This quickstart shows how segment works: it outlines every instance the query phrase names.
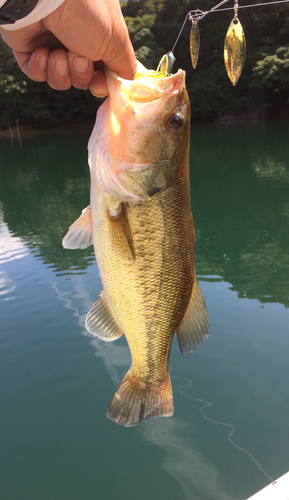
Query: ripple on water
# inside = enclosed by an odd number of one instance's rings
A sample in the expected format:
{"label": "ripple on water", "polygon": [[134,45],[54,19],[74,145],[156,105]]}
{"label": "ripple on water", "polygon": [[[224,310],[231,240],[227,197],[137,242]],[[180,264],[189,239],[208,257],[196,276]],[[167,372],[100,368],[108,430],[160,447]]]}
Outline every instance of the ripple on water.
{"label": "ripple on water", "polygon": [[[0,223],[0,264],[3,269],[3,265],[13,261],[16,259],[20,259],[25,256],[29,253],[28,249],[25,247],[21,239],[17,237],[13,237],[10,233],[6,224],[4,223]],[[10,294],[12,294],[16,288],[16,286],[10,278],[9,278],[4,270],[1,270],[0,273],[0,296],[8,295],[5,297],[1,297],[4,301],[10,300],[14,297]]]}
{"label": "ripple on water", "polygon": [[28,249],[24,246],[23,241],[19,238],[11,235],[6,224],[2,223],[0,226],[0,265],[23,257],[28,253]]}

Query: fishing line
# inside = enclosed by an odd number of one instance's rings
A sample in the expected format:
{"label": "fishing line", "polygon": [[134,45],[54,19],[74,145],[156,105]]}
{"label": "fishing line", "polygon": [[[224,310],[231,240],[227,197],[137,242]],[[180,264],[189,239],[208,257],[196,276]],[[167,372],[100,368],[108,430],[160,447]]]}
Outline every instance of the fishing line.
{"label": "fishing line", "polygon": [[[187,13],[183,24],[181,28],[171,52],[173,52],[181,34],[183,30],[188,17],[192,20],[191,18],[193,11],[198,17],[197,16],[197,21],[198,21],[204,17],[204,16],[213,11],[228,1],[229,0],[222,0],[221,2],[208,11],[202,11],[199,9],[193,10]],[[285,1],[289,1],[289,0],[283,0]]]}
{"label": "fishing line", "polygon": [[227,73],[233,85],[235,86],[241,75],[244,66],[246,55],[246,43],[244,31],[238,17],[238,13],[239,9],[272,5],[277,4],[288,3],[289,0],[280,0],[244,5],[239,5],[238,0],[234,0],[234,6],[226,8],[219,8],[230,0],[223,0],[207,11],[203,11],[199,9],[192,10],[188,12],[182,25],[171,51],[166,54],[162,59],[157,70],[161,68],[169,74],[172,67],[173,62],[175,59],[173,53],[188,19],[192,22],[192,26],[190,36],[190,50],[193,69],[196,68],[198,60],[200,44],[200,35],[198,25],[199,21],[204,18],[207,14],[217,12],[234,10],[234,17],[230,25],[225,38],[224,51],[224,60]]}
{"label": "fishing line", "polygon": [[186,398],[200,402],[202,405],[199,410],[204,419],[211,423],[217,424],[223,426],[228,427],[231,429],[227,436],[227,440],[235,447],[240,451],[248,455],[249,457],[263,474],[272,482],[273,478],[264,470],[260,464],[250,452],[237,444],[231,439],[236,430],[236,428],[231,424],[211,419],[205,415],[204,410],[205,408],[212,407],[213,403],[208,402],[202,399],[189,396],[181,391],[180,389],[184,387],[190,387],[192,384],[192,380],[183,377],[171,376],[171,378],[184,380],[188,383],[177,387],[178,392]]}
{"label": "fishing line", "polygon": [[[262,2],[257,4],[243,5],[245,6],[239,5],[239,9],[246,8],[254,7],[265,6],[275,4],[284,3],[288,3],[289,0],[276,0],[278,1],[266,2]],[[218,12],[232,10],[235,8],[233,7],[227,7],[229,8],[224,8],[212,11],[213,12]]]}
{"label": "fishing line", "polygon": [[[188,18],[192,21],[196,21],[197,22],[205,17],[207,14],[217,12],[225,11],[234,10],[234,7],[231,7],[219,9],[219,7],[225,3],[230,0],[224,0],[212,8],[208,11],[203,11],[199,9],[189,11],[186,16],[182,26],[175,42],[171,51],[172,53],[176,46]],[[239,9],[246,8],[264,6],[276,4],[287,3],[289,2],[289,0],[275,0],[277,1],[266,2],[262,2],[257,4],[241,5],[238,6]]]}
{"label": "fishing line", "polygon": [[[81,330],[81,334],[90,338],[91,339],[90,343],[95,350],[95,355],[101,358],[110,377],[114,385],[117,387],[120,381],[118,370],[122,365],[121,361],[122,351],[119,346],[112,346],[93,336],[85,329],[85,322],[86,314],[81,314],[79,309],[73,306],[73,300],[78,298],[78,302],[83,301],[85,309],[88,309],[93,301],[82,282],[80,277],[75,279],[73,275],[72,278],[75,286],[74,289],[75,293],[65,291],[61,291],[56,281],[51,281],[51,288],[55,291],[57,299],[63,303],[63,307],[72,311],[75,318],[77,318],[77,322]],[[114,359],[118,359],[118,363],[116,365],[113,361]],[[111,354],[113,350],[113,355]]]}

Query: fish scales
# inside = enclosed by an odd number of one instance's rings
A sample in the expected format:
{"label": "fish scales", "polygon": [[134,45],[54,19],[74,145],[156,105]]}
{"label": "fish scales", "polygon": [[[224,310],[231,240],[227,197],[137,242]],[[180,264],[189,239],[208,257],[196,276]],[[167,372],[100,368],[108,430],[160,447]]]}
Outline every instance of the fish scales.
{"label": "fish scales", "polygon": [[[70,248],[83,247],[93,241],[96,258],[104,291],[87,316],[86,325],[90,332],[106,341],[111,341],[125,333],[131,354],[132,364],[110,403],[107,414],[109,418],[126,426],[132,426],[145,419],[160,416],[171,416],[174,410],[172,389],[168,368],[172,339],[176,331],[182,354],[186,354],[201,345],[208,335],[208,318],[205,304],[195,272],[195,237],[190,198],[189,171],[189,150],[190,122],[189,103],[184,84],[184,74],[180,69],[178,74],[150,82],[148,72],[140,83],[123,81],[117,75],[107,72],[108,87],[112,93],[100,112],[90,143],[91,189],[90,206],[71,227],[63,242],[64,246]],[[142,92],[144,96],[144,108],[141,101]],[[137,94],[137,105],[133,100]]]}
{"label": "fish scales", "polygon": [[[193,282],[193,272],[194,264],[192,259],[181,259],[180,255],[191,255],[192,237],[188,242],[184,236],[187,232],[185,228],[191,219],[190,210],[184,210],[186,204],[182,202],[179,207],[174,202],[189,196],[187,184],[180,182],[157,196],[145,205],[128,205],[127,216],[130,225],[136,256],[135,261],[132,260],[128,245],[126,254],[118,248],[109,228],[111,223],[107,217],[102,217],[106,212],[106,200],[104,196],[104,208],[98,198],[97,203],[99,213],[95,213],[96,227],[96,236],[95,251],[101,275],[101,279],[106,291],[106,298],[114,318],[126,335],[131,350],[134,375],[142,380],[149,378],[152,383],[163,383],[167,375],[169,351],[168,347],[175,329],[180,322],[187,307]],[[130,311],[128,315],[123,315],[124,310]]]}

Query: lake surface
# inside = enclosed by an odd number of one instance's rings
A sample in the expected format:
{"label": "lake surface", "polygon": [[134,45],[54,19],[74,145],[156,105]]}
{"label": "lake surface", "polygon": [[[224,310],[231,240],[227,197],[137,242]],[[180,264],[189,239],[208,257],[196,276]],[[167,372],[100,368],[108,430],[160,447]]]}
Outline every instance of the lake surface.
{"label": "lake surface", "polygon": [[256,123],[193,125],[191,143],[191,174],[192,208],[196,229],[196,253],[197,273],[207,304],[211,325],[209,338],[197,352],[183,358],[175,340],[172,348],[170,367],[174,393],[175,413],[173,417],[148,420],[133,428],[122,428],[106,418],[106,410],[111,397],[130,364],[130,355],[124,337],[109,345],[89,335],[84,328],[85,316],[102,289],[92,247],[83,251],[64,250],[60,242],[69,227],[89,203],[89,178],[86,148],[88,134],[53,134],[22,138],[22,149],[16,140],[0,139],[0,358],[1,500],[136,500],[243,500],[289,470],[289,149],[289,126],[287,122]]}

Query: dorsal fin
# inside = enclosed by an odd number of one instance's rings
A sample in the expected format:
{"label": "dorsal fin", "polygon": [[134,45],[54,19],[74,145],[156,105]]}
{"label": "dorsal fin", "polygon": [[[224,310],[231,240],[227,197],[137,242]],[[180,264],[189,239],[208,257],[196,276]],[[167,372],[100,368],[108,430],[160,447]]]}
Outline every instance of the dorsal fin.
{"label": "dorsal fin", "polygon": [[182,321],[176,330],[179,345],[182,355],[189,354],[201,346],[208,336],[209,332],[209,320],[206,305],[196,274],[195,275],[192,293],[188,307],[184,317]]}
{"label": "dorsal fin", "polygon": [[91,309],[88,313],[86,317],[85,325],[87,329],[92,335],[96,336],[105,341],[109,342],[114,340],[120,337],[123,333],[122,331],[116,323],[111,312],[109,308],[103,292],[102,291],[99,299],[94,303]]}
{"label": "dorsal fin", "polygon": [[91,209],[90,205],[83,210],[81,215],[70,227],[62,242],[63,247],[69,249],[85,249],[93,243],[93,239],[92,235],[93,233],[92,216]]}

